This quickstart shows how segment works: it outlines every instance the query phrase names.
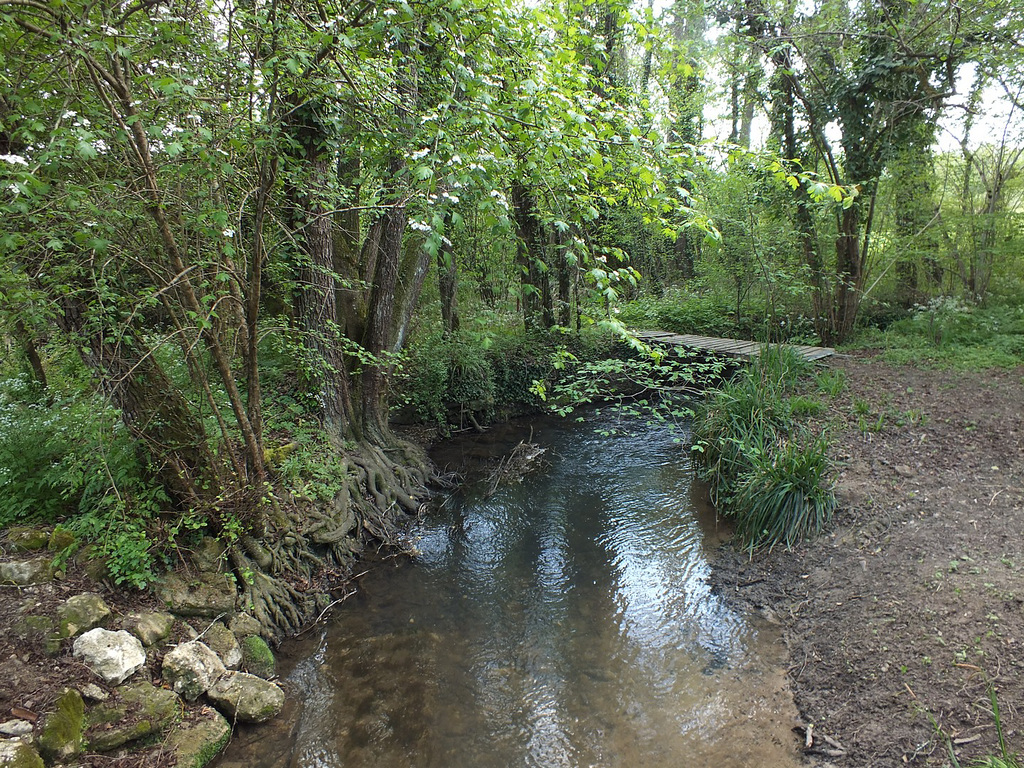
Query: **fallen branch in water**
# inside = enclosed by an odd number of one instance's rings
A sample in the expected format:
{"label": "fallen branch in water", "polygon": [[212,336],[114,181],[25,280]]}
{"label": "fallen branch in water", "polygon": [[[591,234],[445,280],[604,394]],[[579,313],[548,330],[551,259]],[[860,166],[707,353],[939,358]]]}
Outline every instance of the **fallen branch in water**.
{"label": "fallen branch in water", "polygon": [[548,450],[532,442],[521,441],[507,456],[502,458],[498,465],[489,475],[489,488],[484,498],[489,498],[494,495],[500,485],[520,482],[530,472],[545,466],[547,462],[541,458]]}

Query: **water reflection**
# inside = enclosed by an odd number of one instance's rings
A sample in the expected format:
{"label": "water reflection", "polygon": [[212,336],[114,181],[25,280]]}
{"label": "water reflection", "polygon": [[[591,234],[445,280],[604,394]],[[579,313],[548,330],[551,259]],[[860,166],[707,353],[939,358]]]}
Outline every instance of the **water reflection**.
{"label": "water reflection", "polygon": [[[480,490],[468,489],[423,523],[415,562],[394,561],[365,578],[359,594],[344,605],[315,650],[296,666],[286,682],[305,704],[289,758],[274,764],[308,768],[380,766],[556,767],[561,766],[797,766],[789,726],[794,712],[778,667],[781,651],[777,638],[725,606],[707,587],[706,531],[692,501],[691,475],[670,435],[642,430],[633,436],[599,437],[590,426],[547,423],[533,437],[549,448],[550,470],[484,499]],[[462,445],[461,451],[508,450],[524,435],[512,433],[504,443],[492,433],[485,443]],[[240,747],[224,764],[268,765]]]}

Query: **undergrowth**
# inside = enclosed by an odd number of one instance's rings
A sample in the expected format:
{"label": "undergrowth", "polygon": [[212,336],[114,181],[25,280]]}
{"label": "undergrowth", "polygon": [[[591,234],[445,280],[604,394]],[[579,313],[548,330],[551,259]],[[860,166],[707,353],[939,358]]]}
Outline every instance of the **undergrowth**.
{"label": "undergrowth", "polygon": [[949,297],[941,297],[914,308],[908,317],[895,321],[883,330],[876,327],[862,328],[845,347],[850,349],[861,348],[882,349],[885,360],[897,364],[910,364],[959,370],[975,370],[989,368],[1010,368],[1024,364],[1024,306],[1003,305],[987,307],[974,306]]}
{"label": "undergrowth", "polygon": [[710,486],[713,499],[721,513],[735,519],[737,532],[747,550],[784,544],[788,548],[805,537],[818,533],[829,521],[837,503],[829,481],[830,468],[824,436],[811,434],[798,417],[815,409],[793,391],[799,379],[808,371],[809,365],[787,347],[767,348],[756,362],[708,396],[696,410],[692,426],[692,449],[695,464]]}
{"label": "undergrowth", "polygon": [[16,523],[62,524],[82,541],[94,545],[96,554],[104,559],[113,581],[143,588],[152,578],[156,552],[146,526],[168,502],[164,491],[149,470],[115,410],[106,405],[97,395],[65,393],[51,400],[34,391],[26,377],[16,376],[0,381],[0,529]]}

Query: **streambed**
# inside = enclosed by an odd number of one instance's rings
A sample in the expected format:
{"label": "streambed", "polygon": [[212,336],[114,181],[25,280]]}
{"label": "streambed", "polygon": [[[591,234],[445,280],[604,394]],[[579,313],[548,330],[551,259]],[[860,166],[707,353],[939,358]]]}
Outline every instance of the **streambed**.
{"label": "streambed", "polygon": [[791,727],[797,715],[783,675],[784,649],[776,629],[723,603],[708,587],[709,555],[720,535],[680,447],[668,431],[635,425],[628,433],[602,434],[617,425],[599,419],[583,424],[552,420],[495,428],[486,434],[451,441],[434,453],[438,466],[473,467],[507,453],[525,438],[546,448],[547,467],[487,496],[488,482],[469,483],[425,516],[415,530],[416,557],[385,560],[360,579],[354,594],[337,608],[328,627],[284,648],[285,686],[294,702],[279,722],[239,736],[220,762],[221,766],[320,768],[471,766],[475,768],[692,765],[788,767],[800,764]]}

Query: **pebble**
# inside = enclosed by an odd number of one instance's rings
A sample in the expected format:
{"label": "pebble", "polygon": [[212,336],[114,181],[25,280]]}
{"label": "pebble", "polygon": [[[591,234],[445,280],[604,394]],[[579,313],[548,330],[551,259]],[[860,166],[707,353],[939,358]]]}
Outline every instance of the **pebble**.
{"label": "pebble", "polygon": [[80,687],[80,693],[86,698],[95,701],[105,701],[109,699],[109,694],[102,689],[97,685],[93,683],[88,683]]}

